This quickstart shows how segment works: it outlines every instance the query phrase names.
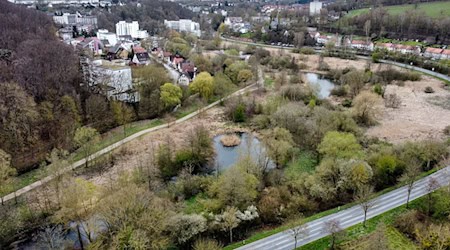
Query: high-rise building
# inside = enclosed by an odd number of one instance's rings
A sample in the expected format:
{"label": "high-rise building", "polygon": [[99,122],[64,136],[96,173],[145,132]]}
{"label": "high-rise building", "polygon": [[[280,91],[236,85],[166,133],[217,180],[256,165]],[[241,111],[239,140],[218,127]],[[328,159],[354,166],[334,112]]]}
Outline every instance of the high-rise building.
{"label": "high-rise building", "polygon": [[322,10],[322,4],[324,3],[317,1],[319,0],[315,0],[312,2],[310,2],[310,15],[315,15],[320,14],[321,8]]}
{"label": "high-rise building", "polygon": [[145,30],[140,30],[138,21],[133,21],[130,23],[123,21],[119,21],[116,25],[116,33],[119,37],[122,36],[130,36],[134,39],[144,39],[148,37],[148,32]]}
{"label": "high-rise building", "polygon": [[181,19],[178,21],[172,21],[164,20],[164,24],[169,28],[177,31],[182,32],[192,33],[199,37],[201,36],[201,32],[199,23],[193,21],[188,19]]}

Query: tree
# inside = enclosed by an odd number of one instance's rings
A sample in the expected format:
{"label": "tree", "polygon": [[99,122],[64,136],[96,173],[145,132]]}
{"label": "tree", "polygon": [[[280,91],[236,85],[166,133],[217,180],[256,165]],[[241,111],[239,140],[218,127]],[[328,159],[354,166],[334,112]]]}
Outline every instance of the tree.
{"label": "tree", "polygon": [[429,177],[429,180],[426,187],[427,195],[427,213],[429,217],[431,214],[431,209],[434,201],[433,192],[440,187],[440,185],[436,178],[432,177]]}
{"label": "tree", "polygon": [[201,215],[194,214],[190,215],[184,214],[178,214],[170,218],[168,229],[169,231],[179,244],[183,244],[187,242],[202,232],[206,231],[207,227],[207,223],[206,219]]}
{"label": "tree", "polygon": [[4,205],[3,195],[10,190],[11,181],[11,176],[15,175],[16,174],[16,170],[10,166],[11,157],[7,153],[0,149],[0,193],[1,205]]}
{"label": "tree", "polygon": [[197,75],[193,82],[189,85],[190,89],[195,93],[199,93],[205,100],[209,100],[209,99],[212,95],[214,91],[214,78],[207,72],[201,72],[201,73]]}
{"label": "tree", "polygon": [[355,196],[355,200],[360,206],[363,210],[364,211],[364,215],[363,226],[366,227],[367,214],[368,210],[374,206],[374,201],[372,200],[371,199],[373,195],[373,187],[368,185],[366,185],[361,188],[358,191]]}
{"label": "tree", "polygon": [[47,226],[43,228],[38,232],[36,241],[38,246],[39,246],[43,249],[65,249],[69,246],[69,242],[65,238],[66,234],[62,226],[60,225],[56,225],[58,226]]}
{"label": "tree", "polygon": [[220,201],[222,205],[234,206],[240,208],[245,207],[254,202],[258,195],[258,191],[259,181],[255,175],[248,173],[244,167],[248,167],[243,165],[238,162],[236,165],[226,170],[223,174],[219,176],[219,179],[210,186],[208,191],[210,195],[216,197]]}
{"label": "tree", "polygon": [[326,158],[337,159],[357,159],[363,156],[361,145],[357,142],[356,137],[352,134],[343,132],[331,131],[326,133],[324,138],[318,147],[318,151]]}
{"label": "tree", "polygon": [[363,88],[366,81],[366,76],[364,71],[352,70],[351,71],[341,77],[341,81],[344,85],[348,85],[350,88],[350,92],[352,96],[353,97],[357,96]]}
{"label": "tree", "polygon": [[237,77],[237,81],[241,83],[245,83],[253,78],[253,74],[251,70],[245,69],[241,70],[240,70]]}
{"label": "tree", "polygon": [[47,171],[52,178],[52,183],[54,184],[54,188],[56,195],[58,203],[59,205],[60,203],[60,188],[63,181],[65,172],[65,168],[69,166],[69,164],[67,160],[68,152],[64,150],[55,149],[54,148],[48,157],[47,158],[47,162],[48,160],[51,164],[47,167]]}
{"label": "tree", "polygon": [[95,222],[85,219],[90,215],[94,208],[96,199],[95,198],[96,186],[90,182],[80,178],[76,178],[71,182],[62,190],[61,201],[61,209],[56,212],[54,216],[54,221],[61,223],[65,223],[73,220],[76,224],[78,239],[81,245],[81,249],[84,249],[82,235],[80,227],[83,227],[83,230],[86,234],[88,241],[92,242],[93,233],[91,229]]}
{"label": "tree", "polygon": [[138,86],[140,96],[140,100],[138,110],[139,117],[144,119],[154,117],[160,114],[161,109],[160,104],[160,86],[166,83],[171,81],[167,74],[165,69],[162,66],[150,65],[148,66],[135,68],[133,71],[134,80]]}
{"label": "tree", "polygon": [[85,166],[87,169],[90,158],[90,157],[94,148],[95,142],[96,144],[99,139],[99,135],[97,131],[93,128],[87,127],[81,127],[76,130],[74,138],[75,145],[80,148],[85,160]]}
{"label": "tree", "polygon": [[292,238],[294,238],[295,243],[294,245],[294,249],[297,249],[297,244],[299,239],[303,239],[307,237],[309,233],[309,230],[307,224],[300,222],[297,220],[295,221],[293,221],[288,224],[289,230],[289,232]]}
{"label": "tree", "polygon": [[172,108],[173,107],[181,103],[182,91],[180,87],[175,85],[171,83],[166,83],[160,87],[160,99],[166,109]]}
{"label": "tree", "polygon": [[407,191],[407,195],[406,208],[408,208],[409,204],[410,196],[416,180],[419,175],[421,174],[420,165],[416,160],[410,160],[407,164],[405,170],[405,171],[401,177],[400,176],[400,181],[404,182],[406,183]]}
{"label": "tree", "polygon": [[337,240],[343,235],[343,230],[338,219],[332,219],[324,223],[324,227],[323,229],[326,234],[330,235],[330,240],[331,242],[330,249],[334,250],[336,247]]}
{"label": "tree", "polygon": [[134,114],[133,116],[134,111],[128,106],[125,103],[117,101],[112,101],[111,104],[111,109],[113,113],[116,124],[123,126],[123,133],[125,138],[126,136],[126,128],[127,124],[131,122],[133,120]]}
{"label": "tree", "polygon": [[232,243],[233,241],[233,229],[239,226],[240,222],[241,222],[239,218],[235,215],[237,214],[239,210],[235,207],[227,207],[227,208],[223,213],[221,217],[221,223],[222,230],[230,232],[229,233],[229,237],[230,241],[228,242]]}
{"label": "tree", "polygon": [[376,124],[378,116],[381,114],[382,109],[382,98],[377,94],[365,91],[357,95],[353,101],[353,113],[356,118],[358,122],[368,126]]}
{"label": "tree", "polygon": [[291,133],[287,130],[283,128],[278,128],[278,127],[274,129],[266,132],[264,142],[267,148],[269,157],[274,160],[277,166],[284,166],[287,162],[292,153],[294,143],[292,137]]}

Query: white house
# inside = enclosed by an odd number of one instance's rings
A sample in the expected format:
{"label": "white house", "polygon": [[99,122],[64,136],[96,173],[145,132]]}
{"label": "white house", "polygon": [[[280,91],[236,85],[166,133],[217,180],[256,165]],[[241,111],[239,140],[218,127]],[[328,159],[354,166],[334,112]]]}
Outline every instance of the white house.
{"label": "white house", "polygon": [[167,28],[182,32],[192,33],[199,37],[201,36],[200,24],[191,20],[187,19],[181,19],[177,21],[172,21],[164,20],[164,23]]}
{"label": "white house", "polygon": [[100,40],[107,40],[108,42],[111,46],[115,46],[116,45],[118,41],[117,36],[115,33],[112,33],[105,29],[99,29],[97,33],[97,38]]}
{"label": "white house", "polygon": [[442,54],[443,50],[444,49],[436,48],[429,47],[425,49],[424,56],[427,57],[435,59],[441,59]]}
{"label": "white house", "polygon": [[350,46],[354,49],[359,49],[373,51],[374,47],[374,44],[372,42],[368,42],[360,40],[352,40]]}

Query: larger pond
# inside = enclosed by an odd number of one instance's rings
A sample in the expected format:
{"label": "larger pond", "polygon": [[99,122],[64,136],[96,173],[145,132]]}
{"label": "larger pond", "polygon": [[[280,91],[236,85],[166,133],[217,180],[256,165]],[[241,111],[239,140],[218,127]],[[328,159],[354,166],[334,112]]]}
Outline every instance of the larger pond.
{"label": "larger pond", "polygon": [[268,161],[268,169],[276,168],[274,162],[267,158],[264,147],[259,139],[247,133],[237,133],[241,141],[239,145],[232,147],[227,147],[223,145],[220,141],[223,135],[219,135],[214,137],[214,147],[216,152],[215,165],[215,169],[222,171],[234,165],[242,156],[249,155],[255,162]]}
{"label": "larger pond", "polygon": [[329,80],[324,78],[323,76],[313,73],[306,73],[306,79],[309,85],[316,89],[318,93],[318,97],[321,99],[329,97],[333,88],[335,87],[335,84]]}

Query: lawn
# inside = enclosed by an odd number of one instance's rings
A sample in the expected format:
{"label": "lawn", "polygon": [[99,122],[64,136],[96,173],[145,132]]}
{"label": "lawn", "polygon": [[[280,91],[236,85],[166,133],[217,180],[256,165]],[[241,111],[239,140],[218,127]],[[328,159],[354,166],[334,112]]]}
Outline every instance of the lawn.
{"label": "lawn", "polygon": [[[434,18],[446,17],[450,16],[450,0],[445,2],[439,2],[421,3],[417,5],[417,10],[422,11],[427,15]],[[406,5],[385,6],[389,13],[394,15],[401,14],[408,10],[415,10],[415,4],[404,4]],[[369,12],[370,8],[366,8],[350,11],[347,16],[350,17],[356,16],[361,14]]]}

